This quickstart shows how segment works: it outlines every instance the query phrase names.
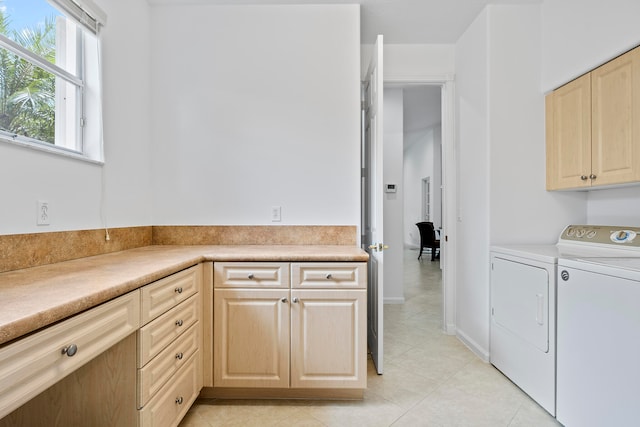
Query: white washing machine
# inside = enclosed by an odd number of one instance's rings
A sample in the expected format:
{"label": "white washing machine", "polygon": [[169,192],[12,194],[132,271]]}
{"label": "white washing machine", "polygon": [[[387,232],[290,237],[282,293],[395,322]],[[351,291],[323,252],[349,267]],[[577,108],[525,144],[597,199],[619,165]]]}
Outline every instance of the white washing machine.
{"label": "white washing machine", "polygon": [[[567,427],[640,426],[640,258],[578,258],[558,259],[557,339],[557,419]],[[635,237],[636,229],[627,231],[634,236],[634,245],[640,245],[640,237]]]}
{"label": "white washing machine", "polygon": [[[632,254],[630,242],[613,241],[610,237],[613,232],[620,232],[620,227],[582,225],[569,225],[562,232],[556,245],[522,245],[492,246],[491,251],[491,310],[490,333],[490,362],[552,415],[556,417],[556,343],[556,321],[557,271],[559,259],[583,256],[612,257]],[[640,232],[639,228],[623,227],[630,232]]]}

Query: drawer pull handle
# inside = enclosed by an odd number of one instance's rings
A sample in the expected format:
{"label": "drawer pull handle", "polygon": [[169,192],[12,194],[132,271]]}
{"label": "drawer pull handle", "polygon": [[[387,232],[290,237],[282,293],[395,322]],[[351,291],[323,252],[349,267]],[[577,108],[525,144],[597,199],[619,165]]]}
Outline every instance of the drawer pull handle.
{"label": "drawer pull handle", "polygon": [[175,323],[176,326],[181,327],[183,325],[183,321],[181,318],[179,321],[178,319]]}
{"label": "drawer pull handle", "polygon": [[286,297],[282,297],[284,298],[281,298],[281,302],[284,303],[286,303],[288,301]]}
{"label": "drawer pull handle", "polygon": [[179,405],[181,405],[183,402],[183,398],[182,396],[175,398],[175,403]]}
{"label": "drawer pull handle", "polygon": [[78,345],[72,344],[68,346],[63,348],[61,351],[62,354],[66,354],[69,357],[73,357],[77,352],[78,349],[77,346]]}
{"label": "drawer pull handle", "polygon": [[174,291],[179,294],[181,294],[183,292],[183,288],[181,287],[177,287]]}
{"label": "drawer pull handle", "polygon": [[293,303],[297,303],[299,302],[299,298],[298,297],[294,297],[292,300]]}
{"label": "drawer pull handle", "polygon": [[326,277],[327,280],[331,280],[332,278],[332,274],[327,274]]}
{"label": "drawer pull handle", "polygon": [[249,275],[248,273],[248,277],[247,275],[248,279],[252,280],[253,278],[254,280],[255,275],[254,277],[254,274],[250,273]]}
{"label": "drawer pull handle", "polygon": [[184,353],[180,352],[176,354],[175,357],[178,360],[182,360],[183,358],[183,354]]}

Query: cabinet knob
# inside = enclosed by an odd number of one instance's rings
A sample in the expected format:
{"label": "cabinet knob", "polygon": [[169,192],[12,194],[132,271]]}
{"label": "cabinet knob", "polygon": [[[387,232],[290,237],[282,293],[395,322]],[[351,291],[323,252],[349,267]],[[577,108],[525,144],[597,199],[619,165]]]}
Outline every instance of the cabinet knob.
{"label": "cabinet knob", "polygon": [[181,287],[176,287],[174,291],[179,294],[181,294],[183,292],[183,288]]}
{"label": "cabinet knob", "polygon": [[326,275],[326,279],[329,280],[333,279],[332,278],[332,273],[331,275],[330,273]]}
{"label": "cabinet knob", "polygon": [[177,326],[181,327],[183,325],[183,321],[184,320],[180,319],[176,321],[175,324]]}
{"label": "cabinet knob", "polygon": [[254,274],[250,273],[249,275],[248,273],[248,277],[247,275],[248,279],[252,280],[253,278],[254,280],[255,275],[254,277]]}
{"label": "cabinet knob", "polygon": [[592,180],[593,180],[597,178],[598,177],[594,174],[592,174],[588,177]]}
{"label": "cabinet knob", "polygon": [[292,297],[292,301],[293,303],[297,303],[299,302],[299,298],[298,297],[294,297],[293,299]]}
{"label": "cabinet knob", "polygon": [[176,354],[175,357],[178,360],[182,360],[183,358],[183,354],[184,353],[180,352]]}
{"label": "cabinet knob", "polygon": [[581,180],[585,181],[589,178],[585,175],[582,175],[580,178]]}
{"label": "cabinet knob", "polygon": [[66,354],[68,357],[72,357],[76,354],[78,349],[77,345],[73,344],[63,348],[61,351],[62,354]]}
{"label": "cabinet knob", "polygon": [[179,405],[181,405],[183,402],[183,398],[182,396],[175,398],[175,403]]}
{"label": "cabinet knob", "polygon": [[282,299],[281,297],[281,302],[284,303],[285,303],[289,300],[285,297],[283,297]]}

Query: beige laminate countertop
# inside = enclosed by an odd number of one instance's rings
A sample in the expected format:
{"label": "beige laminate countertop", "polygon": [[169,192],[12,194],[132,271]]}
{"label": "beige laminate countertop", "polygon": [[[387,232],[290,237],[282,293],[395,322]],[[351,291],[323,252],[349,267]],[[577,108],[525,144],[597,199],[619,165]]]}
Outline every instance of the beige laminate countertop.
{"label": "beige laminate countertop", "polygon": [[110,300],[154,281],[204,261],[314,261],[363,262],[368,260],[368,254],[358,247],[350,246],[241,245],[235,246],[218,245],[214,246],[151,246],[3,273],[0,274],[0,345]]}

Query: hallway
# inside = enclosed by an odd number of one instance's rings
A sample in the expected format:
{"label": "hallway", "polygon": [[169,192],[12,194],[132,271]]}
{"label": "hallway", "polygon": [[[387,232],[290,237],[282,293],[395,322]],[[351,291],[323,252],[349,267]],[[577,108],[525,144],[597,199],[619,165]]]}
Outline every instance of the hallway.
{"label": "hallway", "polygon": [[368,387],[363,401],[243,400],[198,400],[179,426],[184,427],[243,426],[306,426],[310,427],[369,426],[464,426],[475,427],[558,426],[555,420],[492,366],[481,361],[456,338],[442,333],[442,303],[441,274],[438,262],[432,262],[423,255],[423,261],[417,261],[417,250],[404,250],[405,304],[384,305],[385,327],[384,334],[385,356],[384,375],[378,376],[370,360],[368,368]]}

